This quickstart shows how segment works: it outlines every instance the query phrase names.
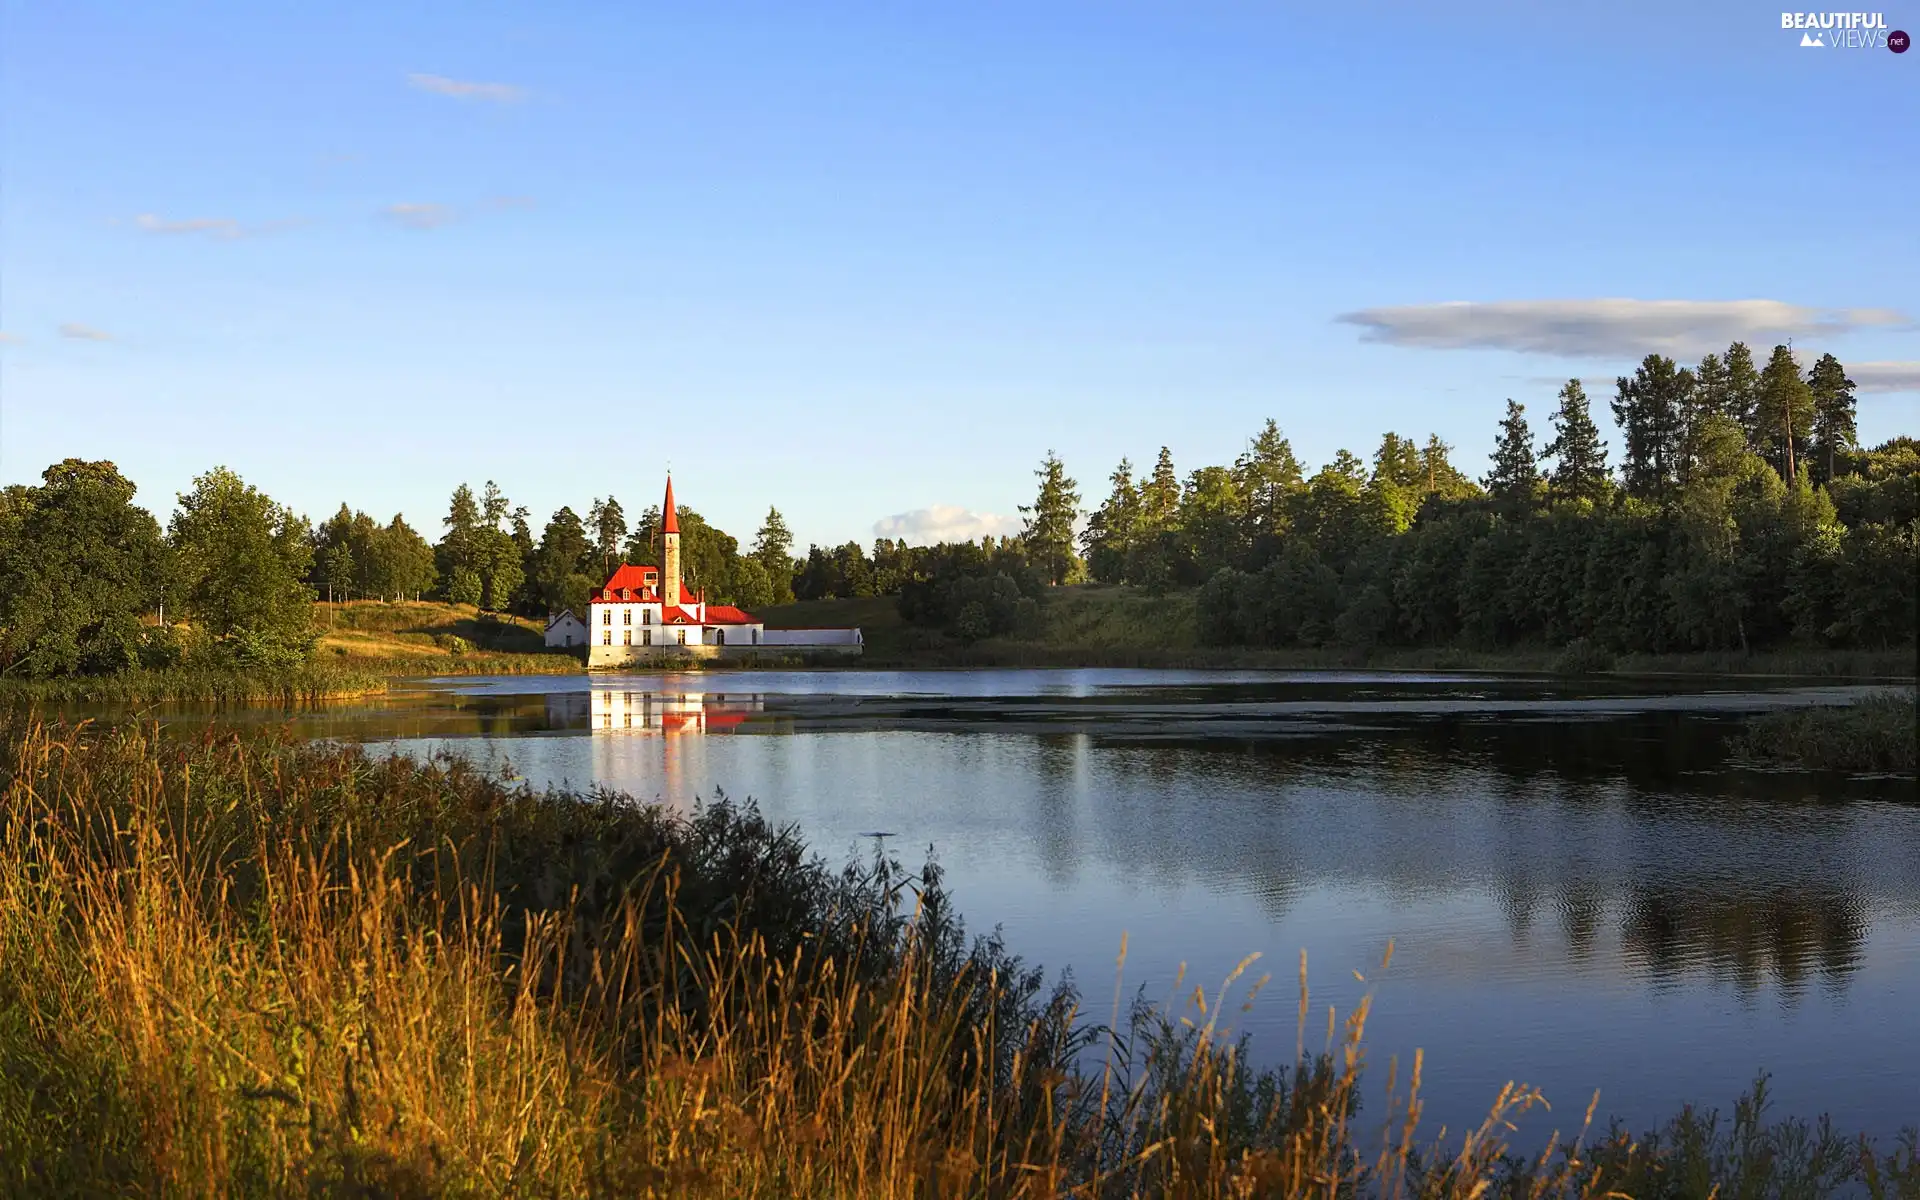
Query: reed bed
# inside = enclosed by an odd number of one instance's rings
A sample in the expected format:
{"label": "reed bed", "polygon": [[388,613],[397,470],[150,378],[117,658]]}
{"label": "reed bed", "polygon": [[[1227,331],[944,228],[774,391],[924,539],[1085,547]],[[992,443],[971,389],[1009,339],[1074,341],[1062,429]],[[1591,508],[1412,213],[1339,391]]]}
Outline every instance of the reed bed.
{"label": "reed bed", "polygon": [[1817,1196],[1852,1187],[1880,1196],[1920,1196],[1915,1143],[1883,1153],[1822,1126],[1766,1121],[1759,1095],[1741,1103],[1730,1126],[1689,1111],[1650,1136],[1574,1136],[1523,1162],[1506,1153],[1514,1121],[1543,1100],[1525,1087],[1501,1092],[1482,1127],[1442,1144],[1420,1122],[1420,1059],[1364,1094],[1366,1004],[1320,1031],[1301,970],[1297,1066],[1254,1071],[1224,988],[1156,1008],[1120,1001],[1098,1019],[991,938],[968,938],[932,867],[909,873],[887,858],[832,871],[786,830],[724,799],[682,818],[608,794],[537,793],[448,760],[419,764],[270,736],[51,726],[14,719],[0,722],[0,1179],[9,1194],[615,1195],[749,1197],[1400,1197]]}
{"label": "reed bed", "polygon": [[1735,751],[1766,761],[1809,768],[1869,772],[1913,772],[1920,763],[1920,723],[1914,691],[1910,688],[1876,694],[1847,705],[1824,705],[1771,712],[1752,719],[1734,739]]}
{"label": "reed bed", "polygon": [[0,679],[0,707],[57,705],[73,703],[142,705],[164,703],[300,703],[378,694],[388,690],[388,675],[373,667],[317,664],[288,669],[182,668],[130,671],[104,675],[81,675],[39,679]]}

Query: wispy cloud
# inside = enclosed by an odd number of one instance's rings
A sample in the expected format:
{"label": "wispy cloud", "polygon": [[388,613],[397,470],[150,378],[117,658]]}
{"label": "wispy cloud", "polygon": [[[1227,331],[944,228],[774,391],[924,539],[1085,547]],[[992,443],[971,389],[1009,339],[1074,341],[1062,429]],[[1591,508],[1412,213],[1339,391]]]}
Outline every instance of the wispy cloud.
{"label": "wispy cloud", "polygon": [[1759,343],[1796,336],[1832,336],[1863,328],[1910,326],[1906,315],[1886,308],[1819,309],[1765,299],[1716,301],[1598,298],[1580,299],[1444,303],[1363,309],[1339,315],[1337,321],[1362,327],[1362,341],[1436,349],[1497,349],[1574,358],[1637,358],[1651,352],[1690,357],[1721,349],[1736,339]]}
{"label": "wispy cloud", "polygon": [[4,331],[0,331],[0,344],[18,344],[24,342],[25,339],[17,335]]}
{"label": "wispy cloud", "polygon": [[105,342],[113,340],[112,335],[104,331],[82,324],[69,322],[59,325],[58,332],[61,337],[70,339]]}
{"label": "wispy cloud", "polygon": [[525,99],[529,94],[527,90],[515,85],[457,80],[432,74],[415,73],[408,76],[409,85],[419,90],[463,100],[476,100],[497,103],[515,103]]}
{"label": "wispy cloud", "polygon": [[1859,391],[1873,393],[1920,392],[1920,361],[1870,361],[1847,365],[1847,374],[1856,384]]}
{"label": "wispy cloud", "polygon": [[523,196],[496,196],[465,208],[449,204],[417,202],[391,204],[380,210],[380,215],[386,219],[407,228],[422,231],[436,229],[484,212],[521,211],[533,209],[536,204],[534,198]]}
{"label": "wispy cloud", "polygon": [[214,217],[171,219],[147,212],[133,218],[132,223],[137,229],[150,234],[165,236],[202,236],[218,240],[233,240],[277,232],[297,227],[305,223],[302,219],[282,219],[247,226],[232,218]]}
{"label": "wispy cloud", "polygon": [[973,541],[987,535],[1002,536],[1018,533],[1022,523],[1018,518],[978,512],[953,505],[935,505],[930,507],[897,514],[878,520],[873,527],[874,535],[920,545],[959,541]]}
{"label": "wispy cloud", "polygon": [[459,219],[459,213],[450,206],[434,203],[397,203],[386,206],[381,212],[386,218],[409,229],[420,230],[430,230],[444,226]]}
{"label": "wispy cloud", "polygon": [[135,226],[145,232],[164,235],[204,235],[221,239],[233,239],[243,236],[243,230],[239,222],[231,218],[210,218],[168,219],[150,213],[137,215],[133,220]]}

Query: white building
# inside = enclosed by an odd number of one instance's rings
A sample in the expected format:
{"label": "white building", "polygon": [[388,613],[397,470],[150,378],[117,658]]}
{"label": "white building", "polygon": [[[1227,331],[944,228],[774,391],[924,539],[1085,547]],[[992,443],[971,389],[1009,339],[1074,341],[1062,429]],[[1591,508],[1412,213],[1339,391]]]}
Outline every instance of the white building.
{"label": "white building", "polygon": [[838,655],[859,654],[864,646],[858,628],[767,631],[759,619],[737,607],[707,603],[703,592],[691,593],[682,588],[680,534],[672,484],[669,476],[662,511],[660,567],[623,564],[591,595],[586,626],[589,667],[613,667],[666,657],[729,657],[748,654],[761,646]]}
{"label": "white building", "polygon": [[544,644],[552,648],[567,648],[587,645],[588,625],[568,609],[563,609],[550,616],[546,626]]}

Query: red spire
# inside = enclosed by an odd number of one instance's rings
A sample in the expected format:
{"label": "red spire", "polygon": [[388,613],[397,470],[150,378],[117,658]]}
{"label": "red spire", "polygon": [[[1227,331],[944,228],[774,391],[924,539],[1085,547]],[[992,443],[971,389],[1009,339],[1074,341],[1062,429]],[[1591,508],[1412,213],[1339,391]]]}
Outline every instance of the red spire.
{"label": "red spire", "polygon": [[665,498],[662,513],[662,521],[661,532],[676,534],[680,532],[679,528],[671,478],[670,473],[667,479]]}

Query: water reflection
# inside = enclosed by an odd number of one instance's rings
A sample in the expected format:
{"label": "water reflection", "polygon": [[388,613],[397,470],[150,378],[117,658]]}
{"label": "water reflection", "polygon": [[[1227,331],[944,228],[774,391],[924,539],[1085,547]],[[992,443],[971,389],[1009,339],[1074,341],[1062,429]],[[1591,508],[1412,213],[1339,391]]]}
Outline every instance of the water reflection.
{"label": "water reflection", "polygon": [[[1122,932],[1131,937],[1127,981],[1157,986],[1185,962],[1193,980],[1218,981],[1250,950],[1287,972],[1301,946],[1311,949],[1319,998],[1345,1005],[1359,995],[1348,970],[1373,971],[1388,938],[1399,948],[1376,1010],[1384,1055],[1424,1047],[1437,1068],[1430,1112],[1455,1126],[1479,1117],[1490,1094],[1515,1074],[1580,1102],[1600,1086],[1609,1112],[1656,1117],[1691,1099],[1725,1103],[1762,1067],[1774,1072],[1782,1111],[1833,1112],[1842,1125],[1885,1133],[1913,1117],[1911,1063],[1919,1060],[1920,818],[1913,781],[1765,770],[1729,757],[1727,734],[1741,711],[1843,696],[1837,689],[1694,690],[1688,681],[1559,681],[1441,677],[1110,672],[747,673],[445,681],[369,702],[256,718],[418,753],[444,749],[506,759],[531,782],[605,787],[682,808],[722,788],[796,824],[823,855],[865,851],[865,830],[896,830],[902,854],[935,846],[971,925],[1004,924],[1010,946],[1103,991]],[[1246,1018],[1257,1047],[1293,1048],[1292,1006],[1281,1000]]]}
{"label": "water reflection", "polygon": [[754,715],[766,712],[765,697],[757,694],[738,695],[656,691],[595,687],[584,697],[577,693],[548,697],[548,719],[553,728],[578,728],[583,712],[586,726],[596,734],[629,733],[670,735],[710,733],[733,730]]}

